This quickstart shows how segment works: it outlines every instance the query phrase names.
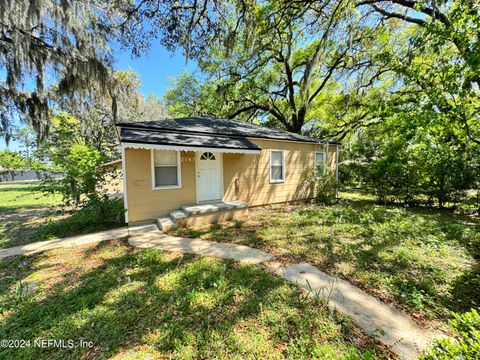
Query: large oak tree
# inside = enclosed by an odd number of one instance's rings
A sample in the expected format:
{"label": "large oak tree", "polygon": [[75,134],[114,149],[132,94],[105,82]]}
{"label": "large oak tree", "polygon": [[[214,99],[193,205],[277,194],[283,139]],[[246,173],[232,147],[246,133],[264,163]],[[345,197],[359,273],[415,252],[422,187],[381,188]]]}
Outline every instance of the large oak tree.
{"label": "large oak tree", "polygon": [[[212,43],[202,57],[197,59],[201,68],[208,76],[207,85],[202,85],[198,95],[204,105],[192,104],[191,112],[232,118],[239,117],[249,120],[262,117],[272,125],[297,133],[311,131],[314,126],[320,104],[328,100],[331,90],[342,91],[349,81],[358,82],[365,79],[358,75],[366,68],[373,65],[370,57],[376,30],[361,25],[359,15],[350,0],[337,1],[325,1],[323,7],[307,12],[300,16],[279,6],[274,1],[254,6],[248,10],[249,21],[241,21],[237,13],[223,22],[224,41],[218,44]],[[177,104],[183,115],[188,115],[184,104]],[[222,101],[213,103],[208,99],[216,95]],[[176,100],[167,93],[167,99],[172,103]],[[245,9],[241,8],[237,12],[245,16]],[[187,85],[186,78],[176,84]],[[196,80],[188,80],[191,86]],[[210,96],[201,93],[206,91]]]}

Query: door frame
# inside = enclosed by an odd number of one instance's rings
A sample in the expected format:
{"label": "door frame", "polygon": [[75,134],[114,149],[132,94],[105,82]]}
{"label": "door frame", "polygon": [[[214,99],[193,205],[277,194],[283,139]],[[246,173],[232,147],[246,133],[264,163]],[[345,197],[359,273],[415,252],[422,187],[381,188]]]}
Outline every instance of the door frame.
{"label": "door frame", "polygon": [[209,151],[196,151],[195,154],[195,171],[194,178],[195,176],[196,194],[196,203],[198,204],[202,202],[208,202],[209,200],[200,201],[199,198],[199,194],[198,169],[198,165],[200,160],[200,156],[205,152],[210,152],[214,154],[217,158],[219,162],[220,184],[221,197],[220,201],[224,202],[224,184],[223,161],[223,153],[219,152]]}

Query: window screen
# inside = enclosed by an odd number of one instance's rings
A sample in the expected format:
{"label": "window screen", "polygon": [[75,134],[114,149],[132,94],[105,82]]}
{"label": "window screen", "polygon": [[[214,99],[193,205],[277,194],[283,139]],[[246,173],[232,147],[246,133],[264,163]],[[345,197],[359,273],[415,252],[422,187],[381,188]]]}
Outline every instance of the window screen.
{"label": "window screen", "polygon": [[174,186],[179,186],[178,175],[178,155],[177,151],[168,151],[154,150],[154,165],[155,183],[155,187]]}
{"label": "window screen", "polygon": [[283,151],[274,151],[272,150],[270,156],[271,154],[270,163],[270,180],[273,182],[280,182],[284,181],[284,155]]}

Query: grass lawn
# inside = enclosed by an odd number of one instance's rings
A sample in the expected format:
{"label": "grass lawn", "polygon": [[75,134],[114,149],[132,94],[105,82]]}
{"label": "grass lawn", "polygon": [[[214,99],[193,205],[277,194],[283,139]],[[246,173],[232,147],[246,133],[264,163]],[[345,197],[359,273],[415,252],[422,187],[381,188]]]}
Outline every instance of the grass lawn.
{"label": "grass lawn", "polygon": [[60,195],[48,195],[46,196],[42,193],[35,191],[36,185],[0,185],[0,212],[11,212],[23,210],[28,210],[42,208],[46,208],[58,205],[61,199]]}
{"label": "grass lawn", "polygon": [[310,204],[294,205],[276,205],[252,209],[246,219],[193,229],[180,229],[175,231],[175,235],[242,244],[266,250],[287,262],[308,261],[327,273],[337,275],[348,280],[387,302],[396,304],[421,321],[431,322],[435,325],[440,325],[454,313],[480,307],[480,223],[478,218],[457,215],[444,211],[387,206],[380,206],[365,200],[345,200],[339,204],[324,206]]}
{"label": "grass lawn", "polygon": [[97,231],[105,229],[113,226],[96,224],[77,213],[68,214],[58,211],[61,199],[59,195],[45,195],[35,190],[36,185],[12,185],[10,186],[0,186],[0,248],[6,248],[38,241]]}
{"label": "grass lawn", "polygon": [[[83,358],[87,359],[108,358],[285,358],[358,359],[387,358],[391,353],[360,332],[347,318],[329,311],[320,300],[307,298],[298,288],[253,266],[206,257],[197,257],[163,252],[154,249],[146,250],[133,249],[121,240],[67,250],[54,250],[26,258],[16,257],[0,262],[0,339],[24,339],[32,341],[37,338],[93,341],[93,348],[47,348],[29,347],[20,349],[0,348],[0,358],[24,358],[47,359]],[[21,292],[27,285],[34,290]]]}

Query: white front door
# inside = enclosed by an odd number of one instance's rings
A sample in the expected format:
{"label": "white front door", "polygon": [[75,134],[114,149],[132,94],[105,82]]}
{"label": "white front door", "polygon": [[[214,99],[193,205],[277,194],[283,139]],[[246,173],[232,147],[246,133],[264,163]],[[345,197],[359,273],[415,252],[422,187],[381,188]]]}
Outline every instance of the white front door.
{"label": "white front door", "polygon": [[197,183],[198,201],[222,200],[222,181],[223,181],[221,161],[222,161],[222,153],[202,152],[197,152],[196,156],[197,166]]}

